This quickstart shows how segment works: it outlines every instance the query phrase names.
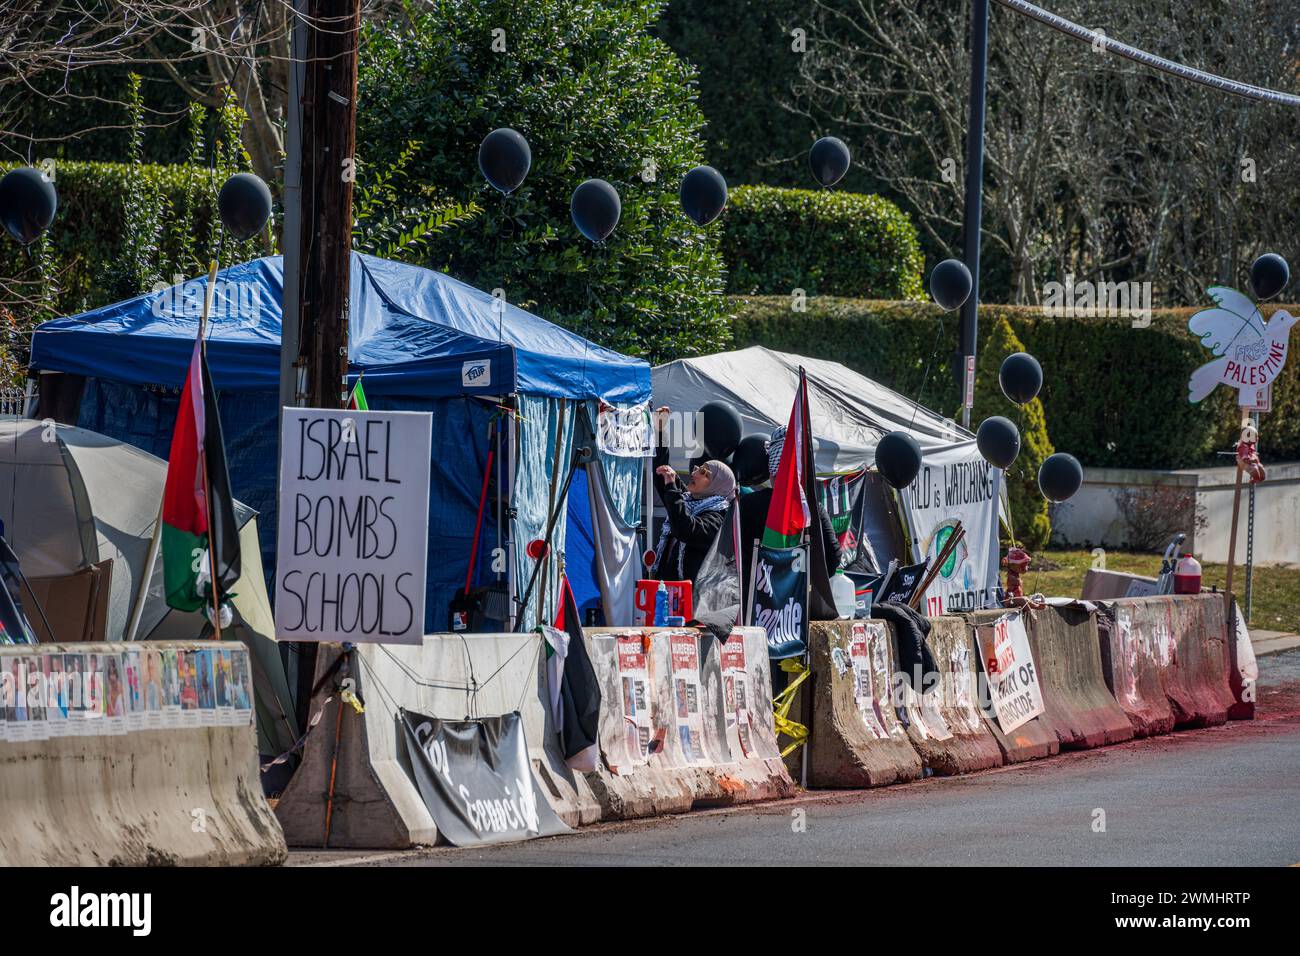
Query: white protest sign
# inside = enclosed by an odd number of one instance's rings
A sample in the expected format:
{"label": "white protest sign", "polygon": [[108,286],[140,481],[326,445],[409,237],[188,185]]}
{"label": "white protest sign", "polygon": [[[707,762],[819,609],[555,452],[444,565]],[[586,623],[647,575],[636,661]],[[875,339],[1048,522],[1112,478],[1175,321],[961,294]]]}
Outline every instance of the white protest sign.
{"label": "white protest sign", "polygon": [[921,609],[928,617],[997,606],[999,559],[997,515],[1002,473],[983,459],[973,441],[924,451],[922,468],[914,483],[901,493],[913,542],[913,561],[935,561],[960,520],[966,535],[946,560],[927,589]]}
{"label": "white protest sign", "polygon": [[1044,711],[1041,687],[1022,617],[1019,613],[1011,613],[988,625],[981,625],[976,630],[990,697],[996,713],[998,724],[1004,734],[1009,733]]}
{"label": "white protest sign", "polygon": [[432,413],[284,408],[282,422],[276,584],[275,627],[278,640],[395,643],[419,644],[423,638]]}

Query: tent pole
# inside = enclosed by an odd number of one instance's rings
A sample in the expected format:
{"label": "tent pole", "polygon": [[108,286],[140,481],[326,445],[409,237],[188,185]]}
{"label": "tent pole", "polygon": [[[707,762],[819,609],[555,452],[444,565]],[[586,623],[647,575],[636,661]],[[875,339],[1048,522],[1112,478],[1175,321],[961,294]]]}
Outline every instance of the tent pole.
{"label": "tent pole", "polygon": [[[559,505],[556,499],[556,491],[561,459],[561,453],[564,443],[564,431],[567,404],[565,398],[560,398],[557,425],[557,439],[550,486],[550,510],[551,514],[545,538],[546,548],[541,558],[541,563],[545,565],[545,572],[542,577],[538,601],[537,617],[536,621],[539,626],[542,622],[543,610],[546,598],[550,564],[550,540]],[[576,457],[570,465],[569,473],[565,480],[564,497],[560,501],[560,505],[567,496],[567,492],[576,468]]]}
{"label": "tent pole", "polygon": [[124,637],[125,641],[135,641],[148,591],[151,584],[153,569],[156,561],[161,539],[160,532],[162,524],[162,502],[160,501],[159,509],[147,554],[142,581],[136,595],[132,611]]}

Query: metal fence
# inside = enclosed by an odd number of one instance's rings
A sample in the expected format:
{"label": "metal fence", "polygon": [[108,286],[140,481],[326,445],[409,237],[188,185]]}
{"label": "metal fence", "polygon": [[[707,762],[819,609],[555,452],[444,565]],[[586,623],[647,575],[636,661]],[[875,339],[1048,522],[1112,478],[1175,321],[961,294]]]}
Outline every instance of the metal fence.
{"label": "metal fence", "polygon": [[16,387],[5,387],[0,389],[0,415],[14,415],[23,416],[28,414],[29,407],[35,409],[36,393],[34,389],[28,390]]}

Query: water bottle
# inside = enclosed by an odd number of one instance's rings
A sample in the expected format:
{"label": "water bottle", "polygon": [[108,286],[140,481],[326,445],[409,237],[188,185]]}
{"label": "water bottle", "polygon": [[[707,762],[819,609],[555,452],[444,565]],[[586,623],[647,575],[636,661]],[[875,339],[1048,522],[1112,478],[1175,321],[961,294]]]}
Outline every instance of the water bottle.
{"label": "water bottle", "polygon": [[841,619],[853,618],[856,611],[856,598],[854,585],[851,579],[841,570],[837,570],[831,579],[832,594],[838,616]]}
{"label": "water bottle", "polygon": [[669,610],[669,601],[668,592],[665,583],[661,580],[658,585],[656,592],[653,626],[660,627],[666,626]]}

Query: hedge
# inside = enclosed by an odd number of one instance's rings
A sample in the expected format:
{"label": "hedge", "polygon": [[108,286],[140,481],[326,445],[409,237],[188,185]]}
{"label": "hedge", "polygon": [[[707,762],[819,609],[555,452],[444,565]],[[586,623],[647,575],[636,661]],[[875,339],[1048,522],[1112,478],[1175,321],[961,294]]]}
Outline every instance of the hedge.
{"label": "hedge", "polygon": [[886,299],[917,299],[923,295],[922,272],[924,263],[915,226],[895,204],[878,196],[831,190],[818,191],[742,185],[732,190],[722,224],[722,250],[728,271],[728,292],[735,294],[777,294],[790,297],[795,289],[803,289],[807,296],[822,295],[861,296]]}
{"label": "hedge", "polygon": [[[143,165],[58,161],[55,180],[59,198],[58,211],[47,237],[26,250],[6,238],[0,241],[0,274],[35,282],[40,274],[36,260],[42,242],[48,242],[58,288],[53,314],[69,315],[112,302],[134,293],[116,286],[121,280],[114,268],[124,257],[127,198],[141,194],[160,197],[157,219],[159,230],[159,260],[191,277],[205,271],[200,263],[207,259],[216,195],[225,176],[209,168],[181,165]],[[227,240],[221,262],[237,261],[263,254],[255,241],[237,244]],[[0,164],[0,176],[13,166]]]}
{"label": "hedge", "polygon": [[[1239,417],[1233,392],[1222,386],[1196,406],[1186,399],[1189,373],[1213,357],[1187,329],[1188,318],[1202,307],[1155,311],[1149,328],[1135,328],[1124,318],[1049,318],[1036,307],[981,305],[981,349],[998,318],[1005,318],[1014,334],[1043,365],[1046,380],[1041,394],[1051,441],[1057,450],[1071,452],[1087,466],[1168,469],[1224,464],[1216,452],[1228,449],[1236,439]],[[759,344],[779,350],[839,361],[946,414],[955,414],[960,404],[954,369],[957,320],[931,304],[818,297],[807,301],[807,312],[792,312],[789,296],[734,297],[733,341],[736,348]],[[1300,460],[1300,361],[1290,361],[1274,386],[1272,413],[1262,416],[1260,450],[1265,460]],[[937,341],[938,346],[924,395],[917,395],[924,365]],[[1260,308],[1266,320],[1277,307],[1294,313],[1300,307],[1268,304]]]}

